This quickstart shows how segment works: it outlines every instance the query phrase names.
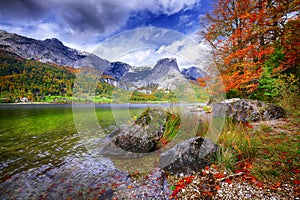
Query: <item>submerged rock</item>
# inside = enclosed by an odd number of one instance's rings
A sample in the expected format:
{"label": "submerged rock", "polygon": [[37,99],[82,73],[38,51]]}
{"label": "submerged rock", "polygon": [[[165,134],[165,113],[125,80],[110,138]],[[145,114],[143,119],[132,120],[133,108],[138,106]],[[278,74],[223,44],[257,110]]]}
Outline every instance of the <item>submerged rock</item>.
{"label": "submerged rock", "polygon": [[247,122],[267,120],[272,120],[284,117],[286,113],[284,109],[279,106],[274,105],[272,104],[268,104],[260,101],[245,99],[234,98],[232,99],[224,100],[224,101],[217,103],[213,104],[213,116],[216,117],[230,117],[234,120],[240,122]]}
{"label": "submerged rock", "polygon": [[165,152],[161,154],[160,159],[160,166],[166,171],[172,173],[188,173],[202,169],[210,165],[213,160],[215,151],[217,150],[217,145],[210,140],[205,138],[200,137],[196,137],[182,142],[176,145],[172,148]]}

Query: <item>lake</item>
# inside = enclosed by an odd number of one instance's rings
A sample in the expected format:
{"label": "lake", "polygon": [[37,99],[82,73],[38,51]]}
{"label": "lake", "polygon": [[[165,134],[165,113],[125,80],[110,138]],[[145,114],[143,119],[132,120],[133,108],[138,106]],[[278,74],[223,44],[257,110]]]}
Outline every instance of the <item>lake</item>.
{"label": "lake", "polygon": [[[146,106],[156,106],[145,104],[119,105],[114,105],[112,109],[110,105],[76,105],[72,110],[72,105],[53,105],[0,105],[0,195],[1,199],[38,199],[36,198],[57,199],[73,197],[85,199],[99,196],[99,191],[109,191],[114,184],[126,183],[128,180],[128,174],[117,169],[109,158],[101,158],[93,156],[89,148],[87,148],[86,132],[91,132],[92,138],[89,134],[88,137],[92,141],[110,133],[119,125],[127,122],[138,115]],[[171,106],[165,103],[164,107]]]}

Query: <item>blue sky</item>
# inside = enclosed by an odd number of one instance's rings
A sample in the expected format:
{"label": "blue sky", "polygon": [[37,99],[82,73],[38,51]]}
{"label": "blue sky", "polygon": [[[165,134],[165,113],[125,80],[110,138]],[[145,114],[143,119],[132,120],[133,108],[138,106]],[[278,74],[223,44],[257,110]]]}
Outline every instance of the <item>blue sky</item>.
{"label": "blue sky", "polygon": [[[66,45],[76,49],[91,52],[102,42],[108,40],[117,34],[121,34],[125,31],[143,27],[157,27],[177,31],[190,37],[196,38],[196,32],[200,29],[199,17],[200,17],[211,10],[211,0],[186,0],[182,1],[178,0],[103,0],[49,0],[45,1],[41,0],[0,0],[0,29],[37,39],[56,38],[60,40]],[[164,40],[170,40],[169,45],[171,45],[179,39],[170,37],[158,40],[154,50],[160,49],[160,42],[165,46],[167,45]]]}

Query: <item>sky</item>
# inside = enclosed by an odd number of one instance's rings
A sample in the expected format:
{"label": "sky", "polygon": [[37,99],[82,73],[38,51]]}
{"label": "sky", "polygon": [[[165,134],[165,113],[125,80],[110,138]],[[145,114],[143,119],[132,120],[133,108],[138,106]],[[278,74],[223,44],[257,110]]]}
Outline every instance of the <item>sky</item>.
{"label": "sky", "polygon": [[[197,33],[200,28],[199,18],[207,12],[211,11],[212,5],[210,0],[126,0],[54,0],[0,0],[0,29],[36,39],[56,38],[62,41],[65,45],[75,49],[94,53],[103,58],[113,61],[120,60],[136,66],[147,65],[153,64],[154,60],[158,59],[164,56],[172,56],[177,58],[182,66],[188,66],[187,60],[193,62],[199,58],[180,59],[177,55],[184,58],[188,56],[192,51],[187,52],[187,45],[192,50],[191,44],[191,40],[198,42],[199,40]],[[200,46],[203,51],[206,47],[204,45]],[[157,34],[152,39],[150,34]],[[131,53],[124,54],[125,50]],[[125,44],[126,48],[122,48]]]}

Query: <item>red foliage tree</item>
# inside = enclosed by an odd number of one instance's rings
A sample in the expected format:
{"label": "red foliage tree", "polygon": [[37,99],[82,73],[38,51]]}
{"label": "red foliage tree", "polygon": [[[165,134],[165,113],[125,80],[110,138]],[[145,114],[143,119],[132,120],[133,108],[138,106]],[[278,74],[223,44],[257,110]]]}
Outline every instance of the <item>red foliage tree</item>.
{"label": "red foliage tree", "polygon": [[[218,68],[221,72],[226,91],[234,89],[241,91],[244,94],[248,94],[256,89],[258,85],[258,81],[261,76],[264,63],[273,52],[276,47],[281,44],[285,47],[289,66],[297,56],[293,52],[299,52],[299,49],[290,51],[294,48],[299,48],[299,35],[295,37],[294,28],[291,24],[297,24],[299,21],[288,22],[290,14],[299,15],[299,0],[217,0],[212,14],[208,14],[203,18],[207,25],[206,30],[201,32],[215,50],[214,57]],[[294,35],[291,38],[290,34]]]}

